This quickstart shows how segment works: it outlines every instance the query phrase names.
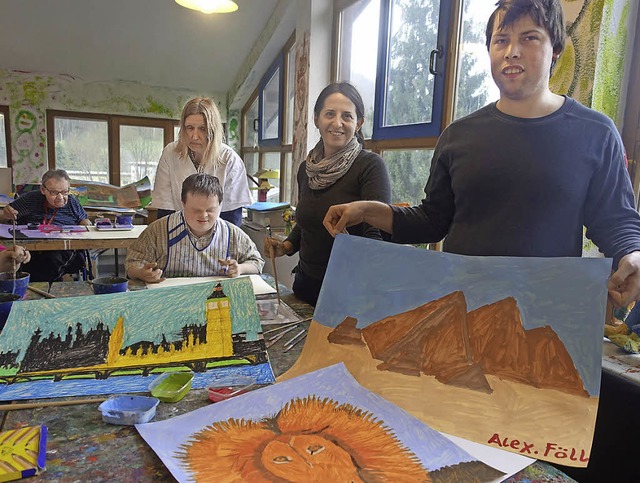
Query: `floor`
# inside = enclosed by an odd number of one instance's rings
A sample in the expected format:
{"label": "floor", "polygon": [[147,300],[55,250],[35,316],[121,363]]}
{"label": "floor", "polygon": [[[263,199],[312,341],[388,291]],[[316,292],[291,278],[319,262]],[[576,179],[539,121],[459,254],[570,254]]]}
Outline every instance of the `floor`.
{"label": "floor", "polygon": [[99,254],[95,260],[96,252],[92,253],[93,272],[95,277],[114,276],[124,276],[125,272],[124,266],[124,262],[126,255],[126,249],[117,249],[118,267],[116,274],[115,254],[115,250],[107,250]]}

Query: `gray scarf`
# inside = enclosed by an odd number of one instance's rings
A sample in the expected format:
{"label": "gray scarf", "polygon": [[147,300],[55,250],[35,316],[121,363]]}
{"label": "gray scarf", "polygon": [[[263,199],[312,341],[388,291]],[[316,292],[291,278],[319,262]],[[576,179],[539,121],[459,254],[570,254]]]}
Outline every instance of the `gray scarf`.
{"label": "gray scarf", "polygon": [[324,158],[324,147],[321,139],[310,152],[306,159],[306,172],[309,179],[308,184],[310,188],[314,190],[325,189],[333,184],[347,172],[362,149],[362,147],[355,136],[343,148],[329,157]]}

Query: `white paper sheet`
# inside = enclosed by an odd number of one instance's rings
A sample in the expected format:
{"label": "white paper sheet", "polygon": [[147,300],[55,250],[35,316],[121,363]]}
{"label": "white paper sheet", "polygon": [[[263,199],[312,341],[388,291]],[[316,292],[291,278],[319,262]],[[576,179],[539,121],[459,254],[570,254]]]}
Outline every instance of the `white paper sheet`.
{"label": "white paper sheet", "polygon": [[478,443],[469,440],[445,433],[441,434],[462,448],[468,453],[476,458],[505,473],[504,477],[495,481],[502,481],[506,479],[530,465],[534,463],[536,460],[528,457]]}
{"label": "white paper sheet", "polygon": [[[213,276],[209,277],[191,277],[169,278],[159,283],[147,284],[147,288],[151,289],[167,287],[200,283],[211,281],[216,281],[228,279],[228,277],[220,276]],[[257,295],[276,293],[276,290],[272,287],[257,274],[248,275],[252,283],[255,296]]]}

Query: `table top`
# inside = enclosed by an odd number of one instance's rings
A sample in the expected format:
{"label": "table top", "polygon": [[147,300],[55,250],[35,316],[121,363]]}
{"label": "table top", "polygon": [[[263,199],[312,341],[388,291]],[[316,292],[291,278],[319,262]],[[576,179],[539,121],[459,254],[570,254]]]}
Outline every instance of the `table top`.
{"label": "table top", "polygon": [[[16,240],[16,243],[30,250],[35,251],[66,250],[101,249],[109,249],[128,248],[140,235],[147,225],[133,225],[133,230],[113,231],[99,231],[93,226],[89,226],[87,233],[75,233],[66,237],[63,235],[58,235],[46,238],[21,238]],[[7,239],[0,239],[5,245],[12,241]]]}
{"label": "table top", "polygon": [[613,375],[620,377],[637,385],[640,385],[640,354],[635,354],[629,353],[624,350],[605,338],[603,344],[603,360],[602,364],[603,370]]}
{"label": "table top", "polygon": [[[103,422],[96,402],[89,404],[39,408],[5,412],[0,429],[7,430],[35,424],[47,425],[49,432],[47,450],[46,470],[36,481],[81,481],[104,482],[117,480],[142,482],[151,481],[174,481],[173,477],[153,451],[144,441],[133,426],[109,425]],[[154,421],[164,420],[211,404],[204,389],[193,389],[178,403],[160,403]],[[573,482],[564,473],[543,462],[537,462],[505,481],[513,483],[529,481]],[[288,370],[299,356],[303,344],[295,345],[289,352],[284,352],[285,337],[270,347],[268,351],[273,371],[276,377]],[[91,287],[85,282],[57,282],[52,285],[50,292],[58,297],[92,295]],[[295,298],[289,289],[280,284],[281,299],[303,318],[311,317],[313,308]],[[144,289],[143,284],[130,282],[130,290]],[[29,291],[28,299],[37,299],[42,297]],[[47,283],[33,285],[43,290],[47,289]],[[266,281],[273,285],[273,278],[263,274]],[[305,321],[304,326],[308,328],[309,323]]]}

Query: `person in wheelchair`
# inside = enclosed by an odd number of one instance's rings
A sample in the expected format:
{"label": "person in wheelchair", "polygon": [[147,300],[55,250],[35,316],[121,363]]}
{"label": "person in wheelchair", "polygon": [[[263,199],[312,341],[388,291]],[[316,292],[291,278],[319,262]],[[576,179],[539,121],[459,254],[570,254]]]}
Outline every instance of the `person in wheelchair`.
{"label": "person in wheelchair", "polygon": [[[14,220],[21,225],[35,224],[40,225],[91,225],[87,214],[78,201],[70,192],[70,179],[66,171],[59,169],[47,171],[42,177],[40,190],[25,193],[3,208],[3,215],[5,219]],[[22,270],[30,273],[30,280],[52,282],[62,280],[63,274],[76,274],[85,269],[88,257],[85,250],[58,250],[52,251],[31,252],[31,261],[23,264]]]}

